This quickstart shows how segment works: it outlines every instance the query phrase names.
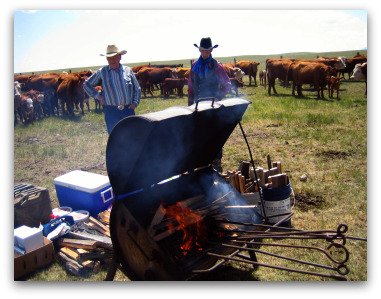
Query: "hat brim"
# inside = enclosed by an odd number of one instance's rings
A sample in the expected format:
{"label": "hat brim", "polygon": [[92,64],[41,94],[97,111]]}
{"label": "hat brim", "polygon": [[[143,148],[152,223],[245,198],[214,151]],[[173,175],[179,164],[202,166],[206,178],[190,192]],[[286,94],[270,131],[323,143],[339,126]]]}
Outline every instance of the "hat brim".
{"label": "hat brim", "polygon": [[209,48],[206,48],[200,47],[196,44],[193,45],[200,50],[211,50],[218,47],[220,45],[215,45]]}
{"label": "hat brim", "polygon": [[112,57],[118,55],[123,55],[127,53],[127,51],[125,50],[124,50],[117,52],[113,53],[99,54],[102,56],[108,57]]}

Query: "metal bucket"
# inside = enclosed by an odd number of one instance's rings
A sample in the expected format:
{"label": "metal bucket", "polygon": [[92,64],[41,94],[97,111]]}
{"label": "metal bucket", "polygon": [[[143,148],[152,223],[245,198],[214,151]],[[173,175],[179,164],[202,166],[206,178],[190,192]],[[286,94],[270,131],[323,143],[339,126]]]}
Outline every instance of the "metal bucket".
{"label": "metal bucket", "polygon": [[[290,183],[289,184],[281,187],[275,188],[263,188],[263,204],[266,216],[269,224],[275,224],[290,215],[294,204],[294,199],[293,190]],[[280,223],[286,226],[291,226],[291,219]],[[290,203],[293,201],[293,204]]]}

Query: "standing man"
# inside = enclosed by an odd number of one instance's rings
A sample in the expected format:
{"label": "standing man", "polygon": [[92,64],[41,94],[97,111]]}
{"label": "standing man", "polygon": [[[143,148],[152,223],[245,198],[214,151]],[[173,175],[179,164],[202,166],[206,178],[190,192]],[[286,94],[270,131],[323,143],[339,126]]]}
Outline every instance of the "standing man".
{"label": "standing man", "polygon": [[[130,67],[121,65],[121,56],[128,52],[124,50],[120,51],[115,45],[108,45],[105,54],[99,54],[106,57],[108,65],[101,68],[86,80],[83,85],[84,89],[88,95],[98,100],[103,105],[106,125],[108,133],[110,134],[115,125],[122,119],[131,115],[135,115],[135,109],[139,104],[141,96],[141,88],[135,76]],[[103,87],[100,93],[95,87],[99,85]]]}
{"label": "standing man", "polygon": [[213,97],[220,101],[229,92],[231,85],[230,81],[226,73],[222,67],[211,55],[213,49],[218,47],[218,45],[212,46],[212,42],[210,37],[205,38],[201,38],[200,45],[194,44],[195,47],[199,49],[201,55],[197,61],[194,64],[191,69],[190,75],[188,79],[188,105],[191,105],[200,98]]}
{"label": "standing man", "polygon": [[[194,44],[195,47],[199,49],[201,55],[192,67],[188,80],[188,107],[201,98],[213,97],[218,101],[224,98],[231,88],[231,83],[226,73],[222,67],[211,55],[213,49],[218,47],[218,45],[212,46],[212,42],[210,37],[205,38],[201,38],[200,45]],[[222,172],[221,160],[222,156],[222,149],[215,158],[213,162],[213,166],[217,171]]]}

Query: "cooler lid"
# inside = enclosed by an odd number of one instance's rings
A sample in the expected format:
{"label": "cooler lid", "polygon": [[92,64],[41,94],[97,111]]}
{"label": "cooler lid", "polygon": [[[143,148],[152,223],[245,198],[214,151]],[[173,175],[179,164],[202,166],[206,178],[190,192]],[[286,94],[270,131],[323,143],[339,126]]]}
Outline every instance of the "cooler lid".
{"label": "cooler lid", "polygon": [[75,170],[60,176],[54,179],[54,184],[57,185],[67,187],[72,189],[77,190],[83,191],[89,193],[93,193],[98,191],[110,185],[110,182],[108,176],[88,172],[79,170]]}
{"label": "cooler lid", "polygon": [[219,152],[242,117],[250,102],[240,98],[231,98],[215,102],[210,100],[201,102],[188,107],[173,107],[157,112],[136,116],[130,116],[120,121],[113,129],[108,140],[106,152],[106,160],[107,170],[111,185],[115,194],[120,195],[135,191],[152,185],[176,175],[184,173],[210,164]]}

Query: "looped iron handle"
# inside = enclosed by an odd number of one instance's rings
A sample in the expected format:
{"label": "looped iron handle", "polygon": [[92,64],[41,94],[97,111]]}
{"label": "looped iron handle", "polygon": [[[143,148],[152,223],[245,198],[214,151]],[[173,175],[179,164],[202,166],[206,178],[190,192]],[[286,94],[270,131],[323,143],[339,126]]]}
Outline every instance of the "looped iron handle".
{"label": "looped iron handle", "polygon": [[217,98],[211,97],[207,97],[205,98],[201,98],[197,100],[196,101],[195,111],[197,111],[198,106],[199,102],[205,101],[209,101],[212,100],[211,108],[212,106],[214,109],[214,103],[216,99]]}
{"label": "looped iron handle", "polygon": [[346,236],[344,235],[348,230],[348,226],[345,224],[339,224],[336,231],[336,234],[327,237],[327,238],[325,239],[333,244],[338,244],[334,242],[337,239],[342,239],[342,245],[345,245],[346,243]]}
{"label": "looped iron handle", "polygon": [[347,266],[343,264],[339,265],[336,269],[337,273],[339,273],[341,275],[347,275],[349,272],[349,270]]}
{"label": "looped iron handle", "polygon": [[346,247],[343,245],[336,243],[334,243],[334,242],[327,246],[326,250],[328,251],[333,247],[335,247],[337,249],[342,249],[344,251],[345,255],[344,259],[342,261],[338,261],[333,258],[330,254],[326,254],[329,259],[334,262],[338,264],[344,264],[348,261],[349,257],[349,253]]}

